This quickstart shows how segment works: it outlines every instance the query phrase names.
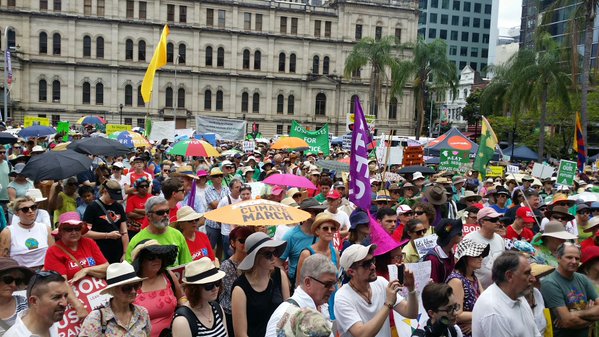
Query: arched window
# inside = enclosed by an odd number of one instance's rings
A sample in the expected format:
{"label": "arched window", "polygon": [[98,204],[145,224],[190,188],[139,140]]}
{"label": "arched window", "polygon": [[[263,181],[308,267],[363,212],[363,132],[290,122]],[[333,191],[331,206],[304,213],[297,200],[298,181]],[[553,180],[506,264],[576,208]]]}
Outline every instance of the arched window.
{"label": "arched window", "polygon": [[179,55],[178,53],[179,58],[178,63],[181,64],[185,64],[186,62],[186,45],[182,43],[178,45]]}
{"label": "arched window", "polygon": [[260,109],[260,96],[258,93],[254,93],[253,95],[252,108],[252,112],[254,113],[258,113]]}
{"label": "arched window", "polygon": [[224,67],[224,57],[225,53],[224,48],[220,47],[217,50],[217,67]]}
{"label": "arched window", "polygon": [[318,74],[319,72],[319,56],[317,55],[316,54],[313,58],[312,73],[314,74]]}
{"label": "arched window", "polygon": [[60,55],[61,53],[61,35],[58,33],[54,33],[53,36],[53,55]]}
{"label": "arched window", "polygon": [[90,104],[90,101],[91,87],[89,82],[84,82],[82,86],[82,104]]}
{"label": "arched window", "polygon": [[213,64],[213,60],[212,62],[213,57],[212,52],[213,54],[213,50],[211,46],[207,46],[205,50],[205,65],[208,66],[212,66]]}
{"label": "arched window", "polygon": [[43,79],[39,81],[38,86],[38,100],[41,102],[46,102],[47,100],[47,81]]}
{"label": "arched window", "polygon": [[95,104],[98,105],[103,105],[104,89],[103,84],[101,83],[97,83],[95,89],[96,89],[95,96]]}
{"label": "arched window", "polygon": [[249,95],[247,92],[243,92],[242,94],[241,101],[241,111],[244,112],[248,112],[249,106]]}
{"label": "arched window", "polygon": [[96,58],[100,58],[100,59],[104,58],[104,41],[103,37],[98,37],[96,40]]}
{"label": "arched window", "polygon": [[256,50],[254,54],[254,70],[260,70],[261,68],[261,52],[257,50]]}
{"label": "arched window", "polygon": [[250,65],[250,51],[246,49],[244,51],[243,49],[242,60],[242,68],[245,69],[249,69]]}
{"label": "arched window", "polygon": [[329,66],[330,60],[328,56],[325,56],[323,59],[323,73],[324,75],[328,75],[329,73]]}
{"label": "arched window", "polygon": [[167,43],[167,63],[173,63],[174,57],[174,47],[173,43],[169,43],[171,42]]}
{"label": "arched window", "polygon": [[83,57],[91,57],[91,40],[90,36],[87,36],[87,35],[83,37]]}
{"label": "arched window", "polygon": [[285,72],[286,55],[285,53],[281,53],[279,54],[278,65],[278,71],[281,72]]}
{"label": "arched window", "polygon": [[211,105],[212,99],[211,94],[211,90],[205,90],[204,99],[204,110],[211,110]]}
{"label": "arched window", "polygon": [[356,110],[355,100],[359,98],[358,95],[352,95],[350,101],[350,114],[355,114]]}
{"label": "arched window", "polygon": [[289,116],[294,114],[294,97],[293,95],[289,95],[288,98],[287,108]]}
{"label": "arched window", "polygon": [[52,102],[54,102],[59,103],[61,98],[61,85],[60,81],[56,80],[54,80],[52,84]]}
{"label": "arched window", "polygon": [[130,85],[126,85],[125,88],[125,97],[124,101],[125,106],[132,106],[132,97],[133,95],[132,90],[132,86]]}
{"label": "arched window", "polygon": [[277,103],[276,112],[279,114],[283,114],[284,110],[284,96],[281,94],[280,93],[277,97]]}
{"label": "arched window", "polygon": [[289,71],[291,73],[295,73],[296,71],[296,55],[294,54],[290,54]]}
{"label": "arched window", "polygon": [[133,60],[133,42],[131,39],[127,39],[125,45],[126,43],[125,49],[126,47],[126,60]]}
{"label": "arched window", "polygon": [[144,40],[140,40],[138,43],[138,61],[146,61],[146,43]]}
{"label": "arched window", "polygon": [[224,98],[223,91],[219,90],[218,90],[216,94],[216,111],[223,111],[223,102]]}
{"label": "arched window", "polygon": [[168,107],[172,108],[173,106],[173,90],[171,87],[167,87],[165,91],[165,106]]}
{"label": "arched window", "polygon": [[396,98],[394,97],[392,97],[389,104],[388,114],[388,118],[393,120],[397,119],[397,105],[398,103]]}
{"label": "arched window", "polygon": [[138,86],[137,95],[137,106],[140,107],[144,107],[145,105],[145,103],[143,99],[141,86],[142,85]]}
{"label": "arched window", "polygon": [[320,93],[316,95],[315,106],[315,114],[323,116],[326,115],[326,96],[324,93]]}
{"label": "arched window", "polygon": [[185,90],[184,88],[180,88],[178,89],[177,100],[177,108],[185,108]]}
{"label": "arched window", "polygon": [[47,41],[47,33],[43,32],[42,31],[39,35],[39,54],[47,54],[48,50],[46,49],[48,48]]}

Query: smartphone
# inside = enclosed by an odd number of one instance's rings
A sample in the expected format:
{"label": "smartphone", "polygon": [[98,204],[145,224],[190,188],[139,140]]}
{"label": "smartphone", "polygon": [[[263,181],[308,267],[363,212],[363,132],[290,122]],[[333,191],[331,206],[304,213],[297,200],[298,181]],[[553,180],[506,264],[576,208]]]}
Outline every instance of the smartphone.
{"label": "smartphone", "polygon": [[398,280],[401,285],[403,285],[404,281],[404,279],[405,265],[403,264],[399,264],[401,265],[397,265],[398,273]]}

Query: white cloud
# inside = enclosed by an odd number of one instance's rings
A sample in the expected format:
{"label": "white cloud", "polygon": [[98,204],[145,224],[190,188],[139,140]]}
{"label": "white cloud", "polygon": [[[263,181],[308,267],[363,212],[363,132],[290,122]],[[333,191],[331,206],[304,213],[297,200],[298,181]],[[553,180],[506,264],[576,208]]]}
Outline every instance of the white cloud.
{"label": "white cloud", "polygon": [[522,9],[522,0],[499,0],[498,27],[501,28],[510,28],[520,26],[520,21]]}

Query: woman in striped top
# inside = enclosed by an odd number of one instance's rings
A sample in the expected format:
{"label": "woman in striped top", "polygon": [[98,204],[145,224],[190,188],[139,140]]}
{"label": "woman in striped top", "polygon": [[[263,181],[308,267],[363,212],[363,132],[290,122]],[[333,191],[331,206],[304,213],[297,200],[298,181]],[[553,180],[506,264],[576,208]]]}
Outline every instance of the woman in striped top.
{"label": "woman in striped top", "polygon": [[189,302],[188,304],[177,309],[172,325],[172,331],[173,337],[228,337],[226,319],[222,308],[217,300],[219,292],[225,273],[217,269],[209,257],[203,257],[198,260],[190,263],[186,265],[183,280],[185,293]]}

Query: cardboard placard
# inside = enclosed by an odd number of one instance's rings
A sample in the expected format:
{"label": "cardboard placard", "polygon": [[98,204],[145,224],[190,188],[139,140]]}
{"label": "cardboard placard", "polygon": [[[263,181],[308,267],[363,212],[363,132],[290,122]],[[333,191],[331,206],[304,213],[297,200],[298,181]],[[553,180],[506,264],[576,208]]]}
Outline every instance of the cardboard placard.
{"label": "cardboard placard", "polygon": [[[518,166],[514,165],[508,165],[507,168],[507,173],[510,174],[519,174],[520,172],[520,170]],[[535,164],[536,166],[536,163]]]}
{"label": "cardboard placard", "polygon": [[503,177],[504,173],[505,167],[501,166],[495,166],[489,165],[487,168],[487,172],[486,176],[489,177]]}
{"label": "cardboard placard", "polygon": [[557,176],[557,184],[569,186],[572,186],[577,173],[577,163],[573,161],[564,160],[560,160],[559,170]]}
{"label": "cardboard placard", "polygon": [[[100,291],[107,287],[106,280],[87,276],[82,279],[72,286],[75,295],[84,305],[89,312],[103,305],[110,297],[110,295],[101,295]],[[69,304],[64,314],[63,319],[58,324],[58,333],[60,337],[78,336],[83,321],[78,319],[76,312]]]}
{"label": "cardboard placard", "polygon": [[[414,329],[423,327],[426,323],[429,317],[422,304],[421,295],[423,288],[429,283],[431,275],[431,261],[423,261],[425,262],[411,263],[406,263],[405,265],[407,270],[411,271],[414,275],[415,285],[415,289],[418,295],[418,303],[419,307],[418,311],[418,315],[416,319],[409,319],[402,316],[395,311],[393,311],[395,327],[397,334],[391,333],[395,336],[412,336]],[[397,265],[388,265],[389,275],[390,280],[394,280],[397,279],[398,273]],[[405,299],[407,299],[409,294],[407,288],[403,288],[399,294]]]}
{"label": "cardboard placard", "polygon": [[437,238],[438,238],[436,234],[432,234],[424,237],[423,238],[415,239],[414,242],[416,248],[420,257],[423,257],[428,251],[436,246],[437,242]]}
{"label": "cardboard placard", "polygon": [[24,116],[24,120],[24,124],[23,124],[25,128],[35,125],[48,126],[50,126],[50,119],[41,117]]}
{"label": "cardboard placard", "polygon": [[552,177],[553,173],[554,173],[555,169],[549,165],[542,164],[538,163],[534,163],[533,169],[532,172],[532,176],[541,179],[549,178]]}
{"label": "cardboard placard", "polygon": [[443,150],[440,152],[439,171],[457,171],[464,172],[468,170],[468,164],[470,163],[469,154],[469,150]]}
{"label": "cardboard placard", "polygon": [[106,127],[106,134],[110,135],[111,134],[115,132],[130,131],[132,131],[132,127],[131,125],[119,124],[107,124]]}
{"label": "cardboard placard", "polygon": [[253,141],[243,141],[243,151],[247,153],[248,152],[253,152],[253,151],[256,147],[256,143]]}
{"label": "cardboard placard", "polygon": [[166,268],[170,271],[175,275],[180,283],[181,283],[184,275],[185,265],[175,266],[177,267]]}

